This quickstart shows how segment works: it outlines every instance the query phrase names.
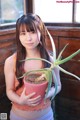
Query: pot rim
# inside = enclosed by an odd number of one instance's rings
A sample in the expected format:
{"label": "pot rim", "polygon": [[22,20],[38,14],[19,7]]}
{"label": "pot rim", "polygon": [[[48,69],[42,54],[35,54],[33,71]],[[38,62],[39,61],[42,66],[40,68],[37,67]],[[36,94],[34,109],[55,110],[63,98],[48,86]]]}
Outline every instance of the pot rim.
{"label": "pot rim", "polygon": [[32,85],[37,86],[47,84],[49,82],[47,80],[41,83],[36,83],[38,84],[31,82],[33,83],[25,81],[25,77],[23,80],[24,84]]}

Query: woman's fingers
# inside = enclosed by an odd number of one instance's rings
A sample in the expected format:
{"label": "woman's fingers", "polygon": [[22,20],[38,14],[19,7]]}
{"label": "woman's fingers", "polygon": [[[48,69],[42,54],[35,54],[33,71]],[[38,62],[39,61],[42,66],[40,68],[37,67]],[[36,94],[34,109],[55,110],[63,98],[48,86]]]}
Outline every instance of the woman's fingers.
{"label": "woman's fingers", "polygon": [[39,102],[37,103],[28,105],[31,106],[35,106],[39,104]]}
{"label": "woman's fingers", "polygon": [[36,94],[35,92],[32,93],[28,95],[26,95],[26,88],[24,87],[22,94],[23,95],[28,99]]}
{"label": "woman's fingers", "polygon": [[[22,94],[21,93],[22,98],[21,96],[22,103],[25,103],[30,106],[35,106],[39,104],[41,99],[41,96],[39,95],[36,97],[33,96],[37,93],[34,92],[28,95],[26,95],[26,88],[24,88]],[[34,98],[33,99],[33,97],[34,97]]]}
{"label": "woman's fingers", "polygon": [[26,96],[27,100],[28,99],[32,97],[37,93],[34,92]]}
{"label": "woman's fingers", "polygon": [[40,101],[41,100],[41,96],[40,95],[36,97],[28,100],[30,103],[36,103]]}
{"label": "woman's fingers", "polygon": [[31,97],[35,94],[33,92],[31,95],[30,93],[27,97],[27,104],[30,106],[35,106],[39,104],[41,99],[41,96],[40,95],[34,98],[29,98]]}
{"label": "woman's fingers", "polygon": [[24,87],[22,94],[24,95],[26,92],[26,88]]}
{"label": "woman's fingers", "polygon": [[35,106],[39,104],[41,102],[34,103],[30,103],[30,102],[26,104],[29,106]]}

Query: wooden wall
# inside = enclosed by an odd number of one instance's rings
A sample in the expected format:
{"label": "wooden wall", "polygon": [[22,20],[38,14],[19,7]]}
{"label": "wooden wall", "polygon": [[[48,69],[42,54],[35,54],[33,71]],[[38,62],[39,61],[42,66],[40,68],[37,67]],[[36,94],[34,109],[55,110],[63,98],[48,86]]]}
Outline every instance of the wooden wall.
{"label": "wooden wall", "polygon": [[[64,75],[61,71],[61,78],[62,88],[61,92],[57,95],[55,99],[56,103],[55,104],[56,116],[57,120],[80,120],[80,82],[76,79],[65,74]],[[0,113],[3,112],[9,112],[10,108],[11,105],[9,100],[5,96],[5,81],[3,69],[4,65],[5,59],[14,52],[16,48],[15,45],[15,29],[11,30],[0,31],[0,105]],[[54,27],[56,28],[50,27],[48,27],[49,30],[55,42],[57,50],[57,55],[58,55],[62,48],[68,43],[69,43],[69,45],[64,52],[62,58],[64,58],[71,54],[80,48],[80,29],[74,28],[76,29],[70,28],[60,28]],[[80,62],[78,61],[80,58],[80,54],[79,54],[70,61],[60,66],[67,70],[79,76],[80,78]],[[49,50],[52,50],[49,38],[46,42],[47,42],[47,46]]]}
{"label": "wooden wall", "polygon": [[[55,99],[56,103],[55,102],[56,116],[57,120],[80,120],[80,81],[79,81],[73,77],[72,77],[61,72],[61,78],[62,88],[61,92],[57,95]],[[69,43],[69,44],[64,52],[62,56],[62,58],[64,58],[71,54],[79,49],[80,49],[80,29],[66,28],[53,28],[49,27],[50,32],[52,36],[53,37],[57,47],[57,54],[59,54],[59,53],[66,44]],[[66,70],[75,74],[80,77],[80,62],[77,60],[80,60],[80,54],[78,54],[78,55],[68,62],[60,66],[62,67]],[[51,49],[51,48],[48,43],[49,49]]]}
{"label": "wooden wall", "polygon": [[[4,70],[4,63],[6,58],[12,54],[15,50],[15,30],[3,30],[5,31],[0,31],[0,113],[8,113],[8,115],[9,115],[11,104],[7,97],[6,98],[5,85]],[[9,120],[9,118],[7,119]]]}

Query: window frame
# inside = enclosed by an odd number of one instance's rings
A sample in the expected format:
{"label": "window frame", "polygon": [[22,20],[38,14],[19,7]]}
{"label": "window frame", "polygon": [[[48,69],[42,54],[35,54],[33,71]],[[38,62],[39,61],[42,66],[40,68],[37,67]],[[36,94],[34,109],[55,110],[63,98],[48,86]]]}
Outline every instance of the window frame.
{"label": "window frame", "polygon": [[[76,23],[75,20],[75,1],[77,0],[73,0],[73,4],[72,13],[72,23],[51,23],[47,22],[49,23],[45,22],[46,27],[47,26],[51,26],[58,27],[80,27],[80,23]],[[33,13],[34,9],[34,1],[32,0],[24,0],[24,14],[29,13]],[[0,30],[6,29],[9,28],[7,29],[15,28],[15,24],[17,23],[11,23],[7,24],[4,24],[0,26]]]}
{"label": "window frame", "polygon": [[[11,22],[13,23],[8,23],[0,24],[0,31],[6,29],[10,29],[13,28],[11,29],[15,28],[16,24],[16,22]],[[27,5],[27,1],[29,0],[24,0],[24,11],[23,9],[25,15],[27,12],[27,6],[26,8]]]}
{"label": "window frame", "polygon": [[[56,23],[53,22],[53,23],[51,23],[49,22],[47,23],[47,22],[45,22],[45,25],[47,25],[47,26],[54,26],[54,27],[57,26],[57,27],[59,26],[59,27],[80,27],[80,23],[75,22],[76,20],[75,20],[75,10],[76,10],[75,8],[76,8],[76,0],[73,0],[73,2],[72,2],[73,4],[72,4],[72,23],[67,23],[65,22],[65,23],[60,23],[60,22]],[[34,5],[34,4],[33,5]],[[33,6],[34,7],[34,6]],[[32,12],[33,12],[33,11]]]}

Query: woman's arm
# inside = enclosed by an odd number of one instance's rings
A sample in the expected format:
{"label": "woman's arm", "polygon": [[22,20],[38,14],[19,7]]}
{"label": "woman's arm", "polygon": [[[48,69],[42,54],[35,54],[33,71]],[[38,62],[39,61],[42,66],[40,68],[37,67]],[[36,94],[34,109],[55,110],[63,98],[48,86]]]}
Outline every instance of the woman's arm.
{"label": "woman's arm", "polygon": [[8,57],[5,62],[4,67],[5,80],[6,84],[6,93],[8,97],[11,101],[13,101],[17,103],[19,103],[19,97],[16,93],[15,95],[14,88],[15,88],[14,85],[15,76],[14,69],[14,57],[13,56],[15,55]]}
{"label": "woman's arm", "polygon": [[14,55],[16,54],[13,55],[6,59],[4,67],[5,80],[6,84],[6,93],[9,99],[13,102],[15,102],[19,104],[24,104],[33,105],[31,106],[38,104],[39,104],[40,96],[37,97],[33,99],[29,98],[31,97],[36,93],[33,93],[27,96],[25,94],[25,87],[24,89],[21,95],[22,96],[17,95],[15,92],[15,78],[14,63]]}
{"label": "woman's arm", "polygon": [[[60,72],[58,68],[59,67],[55,67],[53,71],[54,71],[56,77],[57,83],[57,92],[56,90],[57,94],[56,92],[57,95],[61,90],[61,85],[60,76]],[[55,92],[55,86],[52,86],[47,96],[45,97],[48,98],[49,98],[53,96]],[[53,61],[53,57],[50,56],[50,59],[52,63]],[[54,78],[52,78],[53,82],[54,84]]]}

